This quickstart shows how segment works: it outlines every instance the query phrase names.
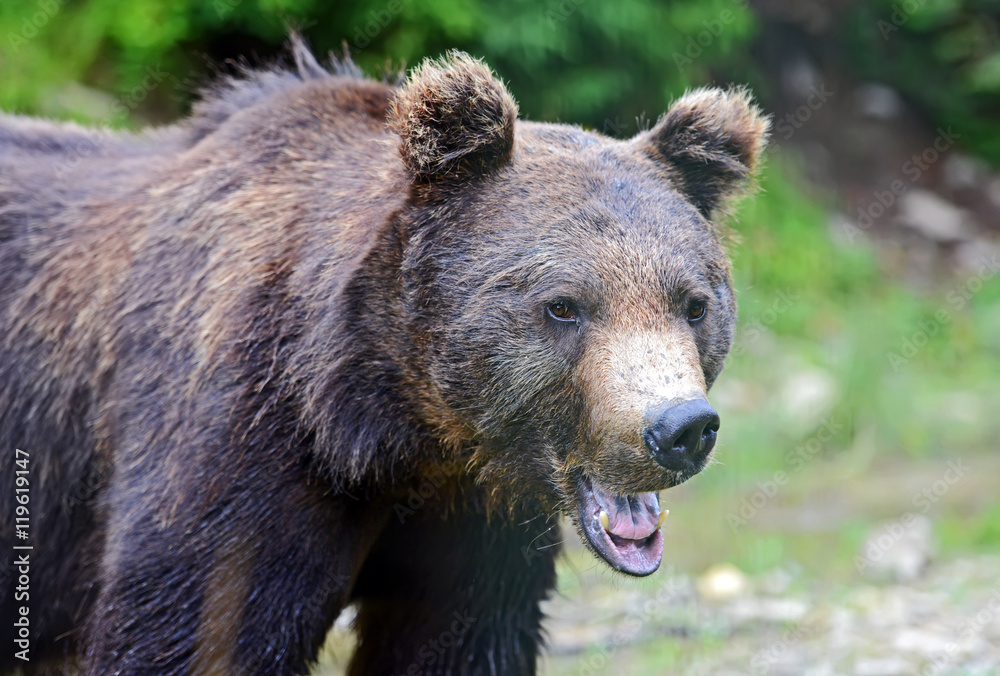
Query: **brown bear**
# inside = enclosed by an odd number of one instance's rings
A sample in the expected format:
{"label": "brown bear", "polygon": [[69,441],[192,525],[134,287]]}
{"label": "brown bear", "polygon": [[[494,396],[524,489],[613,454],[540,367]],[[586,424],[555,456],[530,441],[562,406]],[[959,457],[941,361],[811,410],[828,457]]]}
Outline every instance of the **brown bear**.
{"label": "brown bear", "polygon": [[247,71],[210,91],[186,121],[146,134],[108,133],[14,116],[0,117],[0,544],[13,563],[2,578],[2,670],[79,662],[85,674],[299,674],[308,669],[338,613],[355,603],[357,643],[351,675],[533,674],[541,639],[539,602],[553,589],[558,520],[567,515],[591,550],[618,571],[640,577],[658,568],[663,548],[658,492],[699,473],[710,457],[720,420],[705,398],[731,345],[736,310],[718,217],[752,180],[769,125],[744,90],[701,89],[685,95],[651,128],[624,142],[569,125],[520,121],[510,93],[484,64],[459,52],[416,68],[405,83],[366,80],[345,57],[326,70],[299,44],[294,68]]}

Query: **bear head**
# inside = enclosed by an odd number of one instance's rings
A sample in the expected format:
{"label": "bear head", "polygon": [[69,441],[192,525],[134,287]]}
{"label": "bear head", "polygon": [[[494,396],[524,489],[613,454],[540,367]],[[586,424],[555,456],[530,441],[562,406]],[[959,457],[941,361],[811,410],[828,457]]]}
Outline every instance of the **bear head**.
{"label": "bear head", "polygon": [[424,62],[397,93],[388,114],[410,182],[401,274],[413,350],[409,367],[422,384],[417,403],[422,421],[475,473],[478,482],[507,507],[569,514],[592,550],[620,572],[644,576],[659,567],[663,546],[658,491],[680,484],[709,463],[720,420],[705,398],[721,369],[733,338],[736,306],[719,218],[753,180],[769,126],[744,89],[697,89],[680,98],[653,127],[628,140],[615,140],[574,126],[520,121],[513,97],[484,64],[458,52],[443,60]]}

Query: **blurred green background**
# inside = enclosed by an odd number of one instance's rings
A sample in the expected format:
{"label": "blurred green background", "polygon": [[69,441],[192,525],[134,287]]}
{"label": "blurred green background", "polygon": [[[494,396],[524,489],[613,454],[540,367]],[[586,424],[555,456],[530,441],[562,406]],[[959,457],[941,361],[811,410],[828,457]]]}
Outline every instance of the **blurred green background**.
{"label": "blurred green background", "polygon": [[[1000,3],[981,0],[769,1],[417,0],[324,3],[317,0],[1,0],[0,10],[0,106],[6,111],[129,128],[168,123],[186,113],[198,89],[240,63],[259,64],[284,59],[288,27],[299,29],[319,54],[348,48],[361,68],[376,76],[456,47],[482,57],[507,81],[526,118],[573,123],[627,138],[658,116],[684,89],[704,84],[749,83],[776,123],[760,193],[743,203],[734,222],[733,257],[741,314],[735,350],[712,395],[723,421],[717,465],[662,498],[670,510],[664,572],[640,583],[613,577],[569,539],[561,575],[562,594],[550,607],[552,646],[542,673],[802,673],[806,664],[822,673],[996,673],[1000,617],[969,623],[999,589],[1000,505],[996,499],[1000,465],[1000,121]],[[321,668],[335,674],[350,649],[347,631],[333,634]],[[614,630],[638,616],[633,633]],[[892,533],[880,540],[880,523],[887,520]]]}

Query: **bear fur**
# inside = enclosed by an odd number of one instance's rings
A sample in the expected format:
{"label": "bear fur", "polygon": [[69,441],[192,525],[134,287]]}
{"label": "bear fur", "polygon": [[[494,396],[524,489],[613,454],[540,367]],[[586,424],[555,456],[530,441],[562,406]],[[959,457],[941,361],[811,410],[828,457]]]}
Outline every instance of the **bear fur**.
{"label": "bear fur", "polygon": [[[718,218],[753,181],[768,125],[744,90],[703,89],[686,94],[650,129],[622,142],[569,125],[522,122],[511,94],[484,64],[459,52],[417,67],[404,84],[366,80],[346,58],[325,70],[301,44],[294,45],[296,68],[248,71],[210,90],[185,122],[146,134],[114,133],[14,116],[0,118],[0,549],[30,543],[30,600],[14,601],[20,572],[9,564],[0,573],[0,670],[79,664],[84,674],[300,674],[308,669],[338,613],[355,603],[358,643],[349,674],[532,674],[542,639],[539,603],[554,588],[558,520],[567,515],[598,555],[578,501],[596,486],[622,510],[655,510],[655,492],[685,481],[709,460],[681,471],[657,465],[641,440],[651,409],[705,394],[721,369],[733,336],[735,304]],[[15,539],[15,471],[28,466],[30,537]],[[21,605],[30,607],[30,664],[13,657]],[[663,547],[658,531],[636,545],[654,570]]]}

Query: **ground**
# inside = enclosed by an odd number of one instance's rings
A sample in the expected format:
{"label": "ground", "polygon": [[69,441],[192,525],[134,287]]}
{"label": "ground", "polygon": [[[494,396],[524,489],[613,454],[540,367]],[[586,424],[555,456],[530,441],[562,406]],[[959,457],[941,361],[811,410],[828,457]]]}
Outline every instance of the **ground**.
{"label": "ground", "polygon": [[[572,590],[551,605],[553,646],[541,673],[553,676],[585,674],[650,675],[666,673],[726,675],[767,674],[798,676],[805,674],[853,674],[871,676],[905,676],[918,673],[953,674],[993,674],[1000,660],[1000,614],[991,611],[980,629],[968,637],[964,623],[986,608],[992,594],[1000,594],[996,576],[1000,558],[982,556],[935,563],[924,578],[914,585],[832,585],[819,583],[800,568],[778,568],[749,580],[747,591],[724,601],[709,601],[698,594],[697,580],[686,574],[668,572],[654,588],[629,590],[613,589],[613,585],[595,584]],[[600,621],[579,623],[585,612]]]}
{"label": "ground", "polygon": [[[995,674],[1000,664],[1000,555],[958,541],[984,524],[981,499],[1000,470],[1000,459],[984,455],[975,464],[977,471],[962,478],[962,490],[948,491],[933,508],[934,552],[920,576],[912,582],[858,572],[855,556],[864,554],[872,514],[904,513],[914,506],[887,496],[907,496],[941,475],[939,462],[899,464],[860,474],[834,460],[806,469],[780,502],[756,515],[752,530],[741,530],[735,537],[720,515],[741,498],[717,486],[697,487],[693,483],[671,492],[664,570],[645,580],[633,581],[612,574],[570,538],[560,569],[559,594],[546,606],[551,644],[538,672],[544,676],[658,676],[662,674],[721,675],[770,674],[792,676],[830,674],[881,676]],[[332,632],[322,667],[314,673],[332,676],[346,663],[351,639],[344,621]],[[747,573],[733,573],[726,557],[738,560]],[[827,514],[826,519],[810,519],[811,512]],[[709,471],[721,475],[724,466]],[[895,477],[888,487],[885,476]]]}

